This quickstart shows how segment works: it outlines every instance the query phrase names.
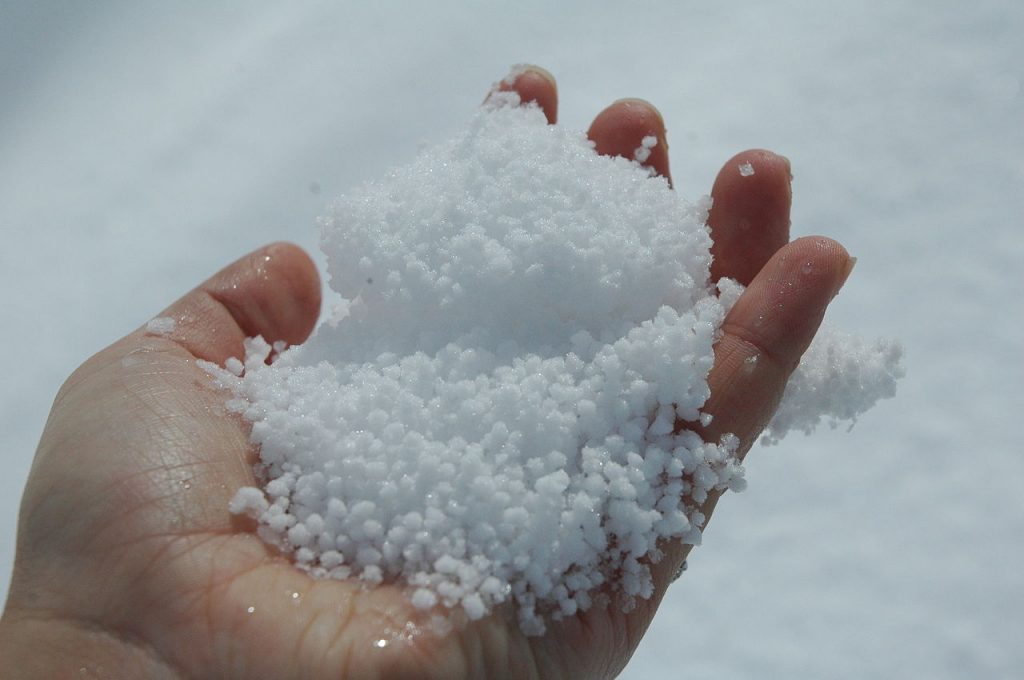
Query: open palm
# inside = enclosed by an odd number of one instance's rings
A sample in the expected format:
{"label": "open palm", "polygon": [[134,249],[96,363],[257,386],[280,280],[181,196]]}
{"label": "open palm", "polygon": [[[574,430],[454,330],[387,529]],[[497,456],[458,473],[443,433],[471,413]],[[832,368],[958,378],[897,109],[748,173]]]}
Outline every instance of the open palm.
{"label": "open palm", "polygon": [[[176,323],[164,336],[138,330],[90,359],[69,378],[54,403],[23,500],[16,565],[0,637],[0,663],[7,677],[205,678],[610,678],[619,672],[640,639],[687,547],[666,545],[666,558],[654,567],[656,596],[625,615],[617,606],[599,607],[552,625],[543,637],[525,637],[505,611],[442,635],[408,625],[419,616],[398,587],[363,588],[355,582],[311,579],[255,536],[254,525],[227,513],[228,502],[238,488],[255,484],[247,425],[224,410],[225,395],[216,390],[196,359],[218,362],[241,355],[243,338],[254,335],[295,344],[306,340],[320,311],[320,284],[313,262],[297,247],[278,243],[238,260],[163,312]],[[773,413],[787,378],[815,332],[826,307],[848,274],[850,258],[836,242],[818,237],[789,242],[789,163],[768,151],[748,151],[728,161],[715,183],[711,219],[715,259],[713,275],[734,277],[750,286],[727,318],[716,352],[708,409],[715,417],[705,437],[736,433],[747,449]],[[623,99],[597,116],[589,133],[599,153],[631,156],[645,135],[660,139],[646,164],[668,178],[664,123],[650,104]],[[554,82],[538,70],[529,70],[511,85],[527,101],[537,101],[553,124],[557,108]],[[750,162],[754,175],[738,170]]]}

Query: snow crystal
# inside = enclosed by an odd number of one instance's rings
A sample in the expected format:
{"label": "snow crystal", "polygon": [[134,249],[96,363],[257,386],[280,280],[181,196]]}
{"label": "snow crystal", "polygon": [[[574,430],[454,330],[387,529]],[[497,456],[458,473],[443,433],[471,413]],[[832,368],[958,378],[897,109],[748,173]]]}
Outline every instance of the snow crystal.
{"label": "snow crystal", "polygon": [[256,517],[260,517],[268,510],[269,505],[262,491],[251,487],[247,487],[239,490],[229,504],[229,511],[233,514],[246,514]]}
{"label": "snow crystal", "polygon": [[225,368],[230,372],[236,376],[241,376],[244,371],[244,365],[237,357],[230,357],[225,363]]}
{"label": "snow crystal", "polygon": [[651,154],[651,150],[657,145],[657,138],[654,136],[645,136],[641,141],[641,145],[634,150],[634,160],[640,163],[646,162],[649,158]]}
{"label": "snow crystal", "polygon": [[[515,85],[515,83],[518,77],[530,71],[531,67],[529,64],[521,63],[512,66],[509,71],[500,82],[499,85],[504,85],[510,88]],[[493,89],[497,89],[497,86]]]}
{"label": "snow crystal", "polygon": [[149,321],[146,325],[145,329],[148,334],[162,336],[170,335],[174,330],[176,326],[175,318],[167,317],[157,317]]}
{"label": "snow crystal", "polygon": [[738,166],[739,171],[741,176],[747,177],[755,174],[755,170],[750,162],[744,162]]}
{"label": "snow crystal", "polygon": [[[244,366],[208,367],[234,395],[228,406],[252,422],[252,440],[260,448],[262,489],[241,489],[228,509],[259,516],[261,536],[292,552],[299,566],[333,578],[405,583],[416,609],[459,609],[472,620],[511,600],[525,633],[540,634],[546,622],[589,609],[599,588],[627,599],[653,595],[650,564],[662,539],[699,543],[705,516],[698,509],[711,491],[743,488],[735,436],[705,443],[684,424],[711,422],[702,411],[718,328],[743,287],[728,280],[709,286],[710,242],[705,223],[709,199],[690,205],[633,160],[598,156],[584,134],[548,124],[537,106],[518,106],[514,92],[489,101],[458,138],[424,151],[414,162],[339,199],[321,224],[331,286],[349,302],[303,346],[273,348],[260,338],[247,339]],[[893,355],[866,349],[848,355],[839,341],[811,354],[770,431],[811,427],[823,411],[835,418],[850,418],[876,398]],[[657,139],[648,136],[639,148],[649,153]]]}

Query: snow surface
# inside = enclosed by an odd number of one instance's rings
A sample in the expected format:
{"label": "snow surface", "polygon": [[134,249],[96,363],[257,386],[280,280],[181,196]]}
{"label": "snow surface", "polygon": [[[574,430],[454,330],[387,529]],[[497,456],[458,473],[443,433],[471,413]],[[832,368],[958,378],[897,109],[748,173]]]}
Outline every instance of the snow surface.
{"label": "snow surface", "polygon": [[896,398],[862,417],[852,432],[823,430],[747,456],[748,491],[723,501],[685,576],[673,586],[624,678],[693,677],[1015,677],[1023,670],[1024,504],[1018,492],[1024,469],[1014,421],[1024,408],[1020,359],[1024,156],[1024,7],[1017,3],[894,2],[870,11],[847,3],[658,3],[639,16],[619,5],[520,3],[502,10],[441,2],[427,15],[387,1],[370,7],[239,5],[146,7],[118,2],[79,4],[18,0],[0,5],[0,221],[6,247],[0,251],[1,335],[10,364],[0,390],[8,472],[0,484],[0,563],[6,571],[13,556],[17,501],[53,395],[64,378],[88,355],[149,319],[180,293],[247,250],[284,237],[316,252],[314,222],[329,197],[408,158],[420,139],[448,136],[510,63],[529,60],[549,68],[560,81],[560,119],[577,128],[617,97],[642,96],[658,104],[668,125],[675,186],[690,196],[706,192],[722,162],[742,148],[769,147],[791,158],[794,171],[793,235],[822,233],[839,239],[860,261],[829,313],[830,320],[865,337],[896,336],[906,345],[908,373]]}

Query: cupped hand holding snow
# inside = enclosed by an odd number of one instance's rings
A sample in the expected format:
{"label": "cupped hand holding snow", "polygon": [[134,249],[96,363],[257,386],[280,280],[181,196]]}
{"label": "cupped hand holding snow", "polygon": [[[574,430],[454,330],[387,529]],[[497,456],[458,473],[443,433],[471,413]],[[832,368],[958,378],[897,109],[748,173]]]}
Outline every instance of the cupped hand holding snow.
{"label": "cupped hand holding snow", "polygon": [[[231,511],[256,516],[263,537],[289,553],[315,576],[405,583],[416,608],[460,608],[471,620],[484,616],[497,604],[513,600],[524,632],[542,633],[545,616],[559,618],[590,608],[597,593],[620,593],[626,602],[653,594],[650,567],[664,538],[698,543],[704,519],[698,508],[710,492],[744,486],[735,436],[707,443],[688,428],[702,422],[715,341],[739,284],[709,285],[710,237],[705,224],[709,200],[690,205],[635,161],[598,155],[583,134],[548,124],[536,106],[516,106],[515,94],[501,94],[476,115],[463,133],[378,182],[366,184],[337,202],[321,225],[331,284],[348,302],[304,345],[276,351],[260,338],[249,340],[243,365],[209,369],[235,394],[229,405],[252,423],[252,441],[259,446],[262,489],[242,488],[231,503]],[[831,331],[811,349],[793,377],[769,434],[778,439],[790,428],[810,429],[820,418],[851,419],[894,391],[900,352],[893,344],[864,345]],[[655,137],[640,146],[648,154]]]}

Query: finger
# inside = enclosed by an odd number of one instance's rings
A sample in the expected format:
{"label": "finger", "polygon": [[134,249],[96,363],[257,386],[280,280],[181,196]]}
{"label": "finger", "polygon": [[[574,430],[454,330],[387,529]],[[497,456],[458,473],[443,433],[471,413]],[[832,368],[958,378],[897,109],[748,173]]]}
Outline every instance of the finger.
{"label": "finger", "polygon": [[746,451],[774,413],[788,379],[816,333],[827,307],[849,275],[854,261],[840,244],[824,237],[809,237],[796,240],[777,251],[754,279],[723,321],[723,336],[716,345],[714,365],[708,379],[711,395],[703,410],[712,416],[712,423],[700,433],[708,441],[718,441],[723,434],[731,433],[740,438],[742,452]]}
{"label": "finger", "polygon": [[539,66],[531,65],[524,65],[521,70],[517,69],[498,84],[497,90],[504,92],[514,91],[518,94],[522,103],[535,102],[544,113],[549,124],[555,124],[557,120],[558,100],[556,82],[552,74]]}
{"label": "finger", "polygon": [[[840,244],[827,238],[807,237],[786,245],[773,255],[731,310],[723,324],[724,337],[716,344],[714,365],[708,379],[711,395],[703,410],[713,416],[710,425],[697,430],[707,442],[716,442],[729,432],[740,439],[739,456],[743,456],[774,413],[789,376],[816,333],[828,305],[845,282],[855,262]],[[674,541],[664,544],[664,559],[652,566],[652,574],[659,594],[667,587],[693,546]],[[699,509],[707,523],[722,492],[713,491]]]}
{"label": "finger", "polygon": [[711,193],[713,200],[708,220],[713,241],[711,274],[713,282],[722,277],[730,277],[747,286],[780,247],[789,241],[791,195],[791,178],[789,162],[786,158],[766,150],[755,149],[742,152],[727,161],[716,178]]}
{"label": "finger", "polygon": [[[617,156],[638,160],[646,167],[653,169],[655,173],[666,178],[671,186],[665,125],[660,113],[653,105],[641,99],[623,99],[612,104],[596,116],[587,133],[588,138],[593,141],[597,152],[602,155]],[[640,150],[645,148],[644,138],[653,138],[656,144],[645,152]]]}
{"label": "finger", "polygon": [[[309,335],[319,315],[321,291],[319,277],[314,263],[302,249],[286,242],[267,246],[247,255],[225,268],[169,307],[161,316],[173,320],[173,328],[159,334],[168,336],[198,358],[222,364],[230,357],[244,357],[243,341],[246,337],[263,336],[268,342],[283,341],[290,344],[303,342]],[[151,323],[147,327],[164,330],[164,325]]]}

